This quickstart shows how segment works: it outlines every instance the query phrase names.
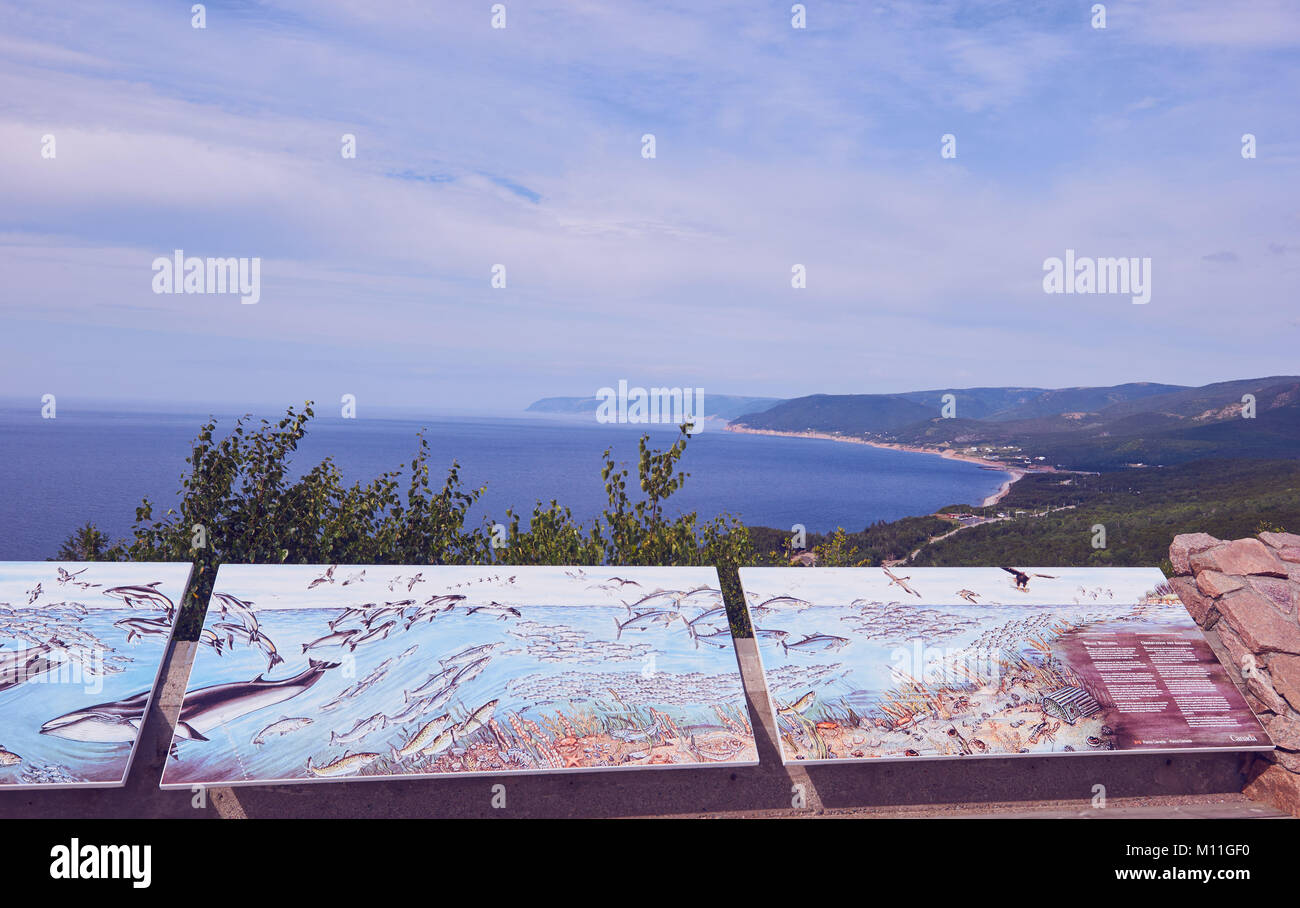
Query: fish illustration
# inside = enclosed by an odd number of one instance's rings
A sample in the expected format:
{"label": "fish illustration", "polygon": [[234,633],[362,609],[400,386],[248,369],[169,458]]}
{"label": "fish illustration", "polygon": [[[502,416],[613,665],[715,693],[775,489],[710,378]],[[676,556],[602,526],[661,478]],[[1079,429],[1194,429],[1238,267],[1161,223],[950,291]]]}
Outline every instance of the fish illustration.
{"label": "fish illustration", "polygon": [[328,670],[339,666],[339,662],[327,662],[311,659],[307,669],[295,676],[277,681],[270,681],[259,675],[251,681],[220,684],[187,692],[176,727],[176,736],[183,739],[196,740],[207,740],[206,733],[239,717],[300,695],[318,682]]}
{"label": "fish illustration", "polygon": [[683,595],[685,591],[677,590],[660,590],[649,594],[631,603],[623,602],[628,611],[629,615],[634,614],[638,608],[643,606],[650,607],[650,603],[660,600],[668,600],[663,605],[671,604],[676,605],[678,601],[678,597]]}
{"label": "fish illustration", "polygon": [[734,644],[730,629],[726,629],[710,634],[692,634],[693,641],[698,650],[700,642],[723,649]]}
{"label": "fish illustration", "polygon": [[499,701],[494,699],[475,710],[454,732],[454,736],[460,738],[466,737],[486,725],[490,719]]}
{"label": "fish illustration", "polygon": [[386,717],[388,725],[402,725],[418,718],[436,707],[433,704],[433,698],[407,699],[405,708],[399,712]]}
{"label": "fish illustration", "polygon": [[394,762],[400,762],[404,759],[423,751],[433,743],[453,722],[451,714],[445,714],[431,720],[418,730],[402,748],[392,748],[392,757]]}
{"label": "fish illustration", "polygon": [[373,733],[386,727],[388,719],[381,713],[377,713],[367,718],[360,720],[348,731],[343,733],[331,732],[329,743],[332,746],[356,743]]}
{"label": "fish illustration", "polygon": [[439,664],[446,666],[453,664],[465,664],[475,661],[504,644],[498,642],[470,647],[444,659],[439,659]]}
{"label": "fish illustration", "polygon": [[365,753],[351,754],[346,751],[342,758],[322,766],[315,766],[309,756],[306,765],[307,772],[313,776],[322,777],[334,777],[353,774],[359,771],[381,757],[380,753]]}
{"label": "fish illustration", "polygon": [[819,633],[808,635],[794,643],[788,643],[782,639],[781,645],[787,654],[792,650],[800,652],[813,652],[836,651],[850,642],[847,638]]}
{"label": "fish illustration", "polygon": [[770,609],[777,607],[793,606],[799,609],[805,608],[811,606],[811,602],[793,596],[785,595],[773,597],[768,599],[750,608],[757,609]]}
{"label": "fish illustration", "polygon": [[420,694],[436,687],[446,686],[455,675],[455,674],[461,670],[461,666],[453,662],[449,667],[435,674],[431,674],[427,680],[417,687],[409,691],[408,694]]}
{"label": "fish illustration", "polygon": [[793,703],[783,706],[778,706],[777,713],[786,715],[795,714],[800,714],[806,711],[816,699],[816,691],[810,691]]}
{"label": "fish illustration", "polygon": [[282,736],[312,724],[314,720],[308,717],[290,717],[284,716],[264,728],[250,741],[254,745],[259,746],[263,745],[268,737]]}
{"label": "fish illustration", "polygon": [[451,747],[454,743],[454,729],[448,729],[443,732],[434,740],[432,744],[419,754],[424,757],[432,757]]}
{"label": "fish illustration", "polygon": [[484,657],[462,668],[449,682],[450,686],[455,687],[465,683],[478,676],[484,669],[490,660],[490,657]]}
{"label": "fish illustration", "polygon": [[682,617],[679,612],[664,610],[651,610],[635,614],[625,622],[619,622],[616,617],[614,621],[617,630],[616,639],[620,639],[623,631],[629,629],[643,631],[654,625],[666,626],[678,618]]}

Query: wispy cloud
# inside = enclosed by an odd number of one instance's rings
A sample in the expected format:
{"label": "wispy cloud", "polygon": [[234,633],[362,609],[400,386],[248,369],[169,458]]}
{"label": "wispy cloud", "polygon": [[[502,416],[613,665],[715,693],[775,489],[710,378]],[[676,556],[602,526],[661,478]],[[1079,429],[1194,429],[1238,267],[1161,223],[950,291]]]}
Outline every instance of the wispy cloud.
{"label": "wispy cloud", "polygon": [[[7,328],[0,340],[0,381],[15,394],[43,394],[52,380],[72,394],[169,397],[218,387],[236,403],[363,392],[391,405],[442,399],[522,405],[545,393],[586,393],[621,376],[746,393],[889,390],[954,383],[1068,385],[1146,378],[1186,382],[1289,369],[1295,355],[1282,332],[1293,312],[1293,255],[1253,255],[1225,268],[1224,251],[1300,248],[1294,201],[1300,139],[1294,102],[1298,13],[1266,2],[1225,23],[1214,4],[1112,3],[1107,30],[1091,29],[1086,6],[944,3],[810,4],[806,31],[790,29],[788,12],[745,4],[508,3],[508,28],[492,30],[487,7],[286,2],[208,5],[207,29],[191,29],[187,5],[0,7],[9,27],[0,44],[0,254]],[[1041,293],[1041,263],[1071,247],[1086,255],[1151,256],[1155,283],[1149,306]],[[179,247],[194,255],[263,257],[262,303],[242,307],[223,298],[154,296],[149,262]],[[808,289],[790,288],[792,264],[808,266]],[[1241,158],[1240,136],[1258,136],[1259,158]],[[940,158],[940,136],[956,135],[957,159]],[[493,265],[507,266],[507,290],[488,286]],[[339,155],[343,134],[356,136],[356,159]],[[641,157],[643,134],[656,135],[657,157]],[[56,159],[41,158],[43,135],[57,139]],[[122,346],[149,369],[122,369]]]}

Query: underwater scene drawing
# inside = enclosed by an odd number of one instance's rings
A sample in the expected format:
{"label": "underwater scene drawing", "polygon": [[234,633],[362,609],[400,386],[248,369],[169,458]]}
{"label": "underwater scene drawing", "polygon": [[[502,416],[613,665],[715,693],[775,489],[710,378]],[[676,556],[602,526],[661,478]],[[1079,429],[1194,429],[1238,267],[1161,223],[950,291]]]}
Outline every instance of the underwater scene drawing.
{"label": "underwater scene drawing", "polygon": [[862,759],[913,759],[1163,750],[1271,749],[1269,738],[1159,570],[1152,568],[740,568],[740,575],[759,650],[783,761],[851,762]]}
{"label": "underwater scene drawing", "polygon": [[192,569],[189,563],[138,563],[0,562],[0,787],[114,786],[124,783],[171,635],[177,607]]}
{"label": "underwater scene drawing", "polygon": [[716,572],[711,568],[224,565],[219,569],[162,784],[255,784],[273,781],[601,770],[756,763],[758,754]]}

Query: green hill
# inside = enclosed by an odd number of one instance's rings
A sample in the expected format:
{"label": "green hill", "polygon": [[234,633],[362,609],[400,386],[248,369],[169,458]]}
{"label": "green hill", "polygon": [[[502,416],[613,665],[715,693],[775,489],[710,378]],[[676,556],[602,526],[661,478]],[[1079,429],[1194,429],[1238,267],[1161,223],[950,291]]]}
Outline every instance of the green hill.
{"label": "green hill", "polygon": [[[1205,532],[1226,540],[1253,535],[1264,529],[1300,529],[1300,463],[1293,461],[1230,461],[1214,460],[1168,468],[1091,475],[1031,474],[1015,484],[1006,498],[993,508],[959,510],[1013,515],[1013,519],[971,527],[925,547],[912,563],[919,565],[954,566],[996,564],[1098,566],[1163,564],[1171,539],[1180,533]],[[1093,548],[1094,526],[1105,526],[1106,548]]]}
{"label": "green hill", "polygon": [[731,425],[773,431],[799,432],[808,431],[847,435],[873,435],[903,428],[935,415],[937,408],[893,395],[831,395],[819,394],[785,401],[761,412],[751,412],[734,419]]}

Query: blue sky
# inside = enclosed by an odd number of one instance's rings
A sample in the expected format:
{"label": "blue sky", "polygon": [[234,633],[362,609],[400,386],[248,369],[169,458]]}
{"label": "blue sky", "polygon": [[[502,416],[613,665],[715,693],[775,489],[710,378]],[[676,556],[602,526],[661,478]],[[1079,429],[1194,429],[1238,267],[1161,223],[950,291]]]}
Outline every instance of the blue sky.
{"label": "blue sky", "polygon": [[[520,409],[538,396],[591,394],[618,381],[777,396],[998,384],[1062,386],[1148,380],[1190,383],[1297,371],[1300,196],[1300,7],[1286,2],[1108,2],[1106,30],[1090,28],[1090,3],[807,3],[807,30],[790,28],[790,3],[507,2],[507,28],[491,29],[490,3],[318,2],[207,3],[207,28],[191,28],[189,3],[0,4],[0,395],[15,398],[277,406],[355,394],[361,407]],[[234,296],[154,295],[151,262],[179,247],[193,255],[261,257],[261,303],[242,307]],[[1069,247],[1081,255],[1151,257],[1152,302],[1135,307],[1126,296],[1046,296],[1041,264]],[[808,266],[808,289],[789,287],[793,263]],[[939,157],[942,134],[957,136],[957,159]],[[508,288],[489,287],[493,264],[507,265]],[[1258,158],[1241,158],[1241,135],[1257,135]],[[354,161],[339,155],[342,134],[358,137]],[[657,158],[641,158],[642,134],[656,135]],[[56,159],[39,154],[45,134],[56,136]]]}

